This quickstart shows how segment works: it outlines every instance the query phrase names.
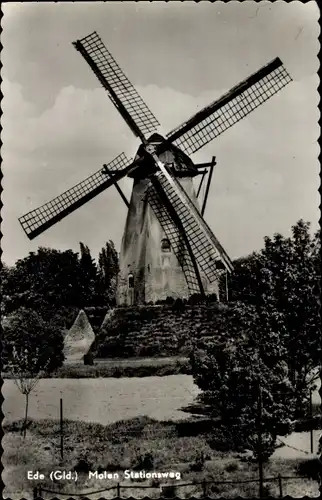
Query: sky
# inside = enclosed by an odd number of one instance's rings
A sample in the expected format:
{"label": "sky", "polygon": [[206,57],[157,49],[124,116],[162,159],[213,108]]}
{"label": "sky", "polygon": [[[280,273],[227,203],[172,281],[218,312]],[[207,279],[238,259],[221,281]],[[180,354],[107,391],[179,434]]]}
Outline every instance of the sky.
{"label": "sky", "polygon": [[[2,238],[3,261],[9,265],[41,246],[79,251],[79,241],[88,245],[94,258],[108,239],[113,240],[119,251],[126,215],[126,206],[113,186],[32,241],[28,240],[18,221],[18,217],[46,202],[98,170],[123,151],[129,158],[133,157],[139,144],[72,43],[96,30],[107,47],[161,124],[159,132],[165,134],[275,57],[281,58],[293,81],[263,105],[192,156],[194,162],[209,161],[214,154],[217,160],[205,215],[205,219],[232,259],[246,255],[263,247],[263,238],[278,232],[288,237],[292,225],[301,218],[311,222],[313,231],[318,227],[319,212],[318,113],[318,8],[315,2],[199,2],[112,2],[51,3],[7,3],[3,5],[2,67],[2,127],[3,211]],[[120,184],[129,199],[132,181],[126,177]]]}

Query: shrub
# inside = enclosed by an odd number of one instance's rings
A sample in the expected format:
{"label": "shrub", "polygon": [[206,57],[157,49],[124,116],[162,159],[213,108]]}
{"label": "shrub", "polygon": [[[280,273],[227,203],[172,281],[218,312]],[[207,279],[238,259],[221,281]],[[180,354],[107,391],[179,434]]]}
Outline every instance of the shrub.
{"label": "shrub", "polygon": [[[211,448],[217,451],[221,451],[224,452],[236,449],[235,445],[232,439],[229,439],[229,436],[225,435],[224,428],[221,433],[211,433],[208,440],[208,443]],[[244,449],[244,448],[240,450],[241,451],[245,450]]]}
{"label": "shrub", "polygon": [[183,311],[185,309],[185,305],[182,299],[180,298],[176,298],[172,305],[172,310],[175,311]]}
{"label": "shrub", "polygon": [[[191,358],[194,380],[202,391],[201,400],[211,408],[214,415],[220,415],[221,419],[224,424],[225,442],[231,442],[236,450],[240,446],[252,450],[256,456],[259,452],[258,443],[258,419],[260,404],[265,408],[261,413],[262,441],[261,452],[263,460],[267,460],[275,449],[277,430],[282,424],[286,435],[291,429],[291,420],[294,416],[295,401],[296,395],[290,389],[288,374],[288,367],[279,355],[280,346],[273,334],[266,338],[264,343],[260,344],[262,332],[259,327],[260,320],[255,307],[236,302],[224,314],[220,315],[215,338],[205,344],[204,348],[199,350],[193,350]],[[257,349],[257,345],[261,345],[261,350]]]}
{"label": "shrub", "polygon": [[230,473],[235,472],[237,471],[239,467],[238,468],[238,464],[236,460],[235,462],[232,462],[228,464],[225,468],[226,471]]}
{"label": "shrub", "polygon": [[194,305],[206,302],[205,301],[204,298],[199,294],[192,294],[188,299],[188,304],[193,305]]}
{"label": "shrub", "polygon": [[216,294],[214,293],[207,295],[206,300],[209,303],[218,303],[218,298]]}
{"label": "shrub", "polygon": [[297,472],[300,476],[304,476],[310,479],[314,480],[318,480],[320,475],[322,474],[322,462],[317,458],[310,458],[310,459],[300,462],[297,467]]}
{"label": "shrub", "polygon": [[44,370],[49,373],[58,367],[62,365],[64,359],[63,348],[63,337],[60,331],[57,331],[56,327],[44,321],[42,317],[34,310],[25,308],[20,308],[6,317],[5,321],[2,326],[3,330],[3,354],[4,368],[16,375],[20,375],[34,377]]}
{"label": "shrub", "polygon": [[154,467],[154,459],[152,454],[150,453],[146,453],[143,455],[137,455],[136,459],[132,467],[134,471],[135,470],[152,470]]}
{"label": "shrub", "polygon": [[84,354],[83,358],[84,362],[84,365],[92,366],[94,363],[93,357],[92,353],[88,352],[90,353]]}
{"label": "shrub", "polygon": [[98,473],[101,473],[107,470],[107,471],[112,472],[116,472],[122,469],[121,465],[118,463],[110,462],[106,464],[105,467],[99,466],[97,469]]}
{"label": "shrub", "polygon": [[91,466],[85,459],[81,458],[81,460],[80,458],[74,467],[72,469],[78,473],[86,473],[90,471],[91,470]]}
{"label": "shrub", "polygon": [[205,461],[204,453],[202,451],[197,453],[195,460],[191,465],[190,468],[191,471],[198,472],[202,471],[204,467]]}
{"label": "shrub", "polygon": [[174,485],[165,485],[161,487],[161,498],[172,498],[176,497],[176,486]]}
{"label": "shrub", "polygon": [[322,422],[321,417],[320,415],[316,415],[311,418],[301,419],[300,419],[295,422],[293,426],[295,432],[306,432],[315,429],[320,429],[321,427]]}

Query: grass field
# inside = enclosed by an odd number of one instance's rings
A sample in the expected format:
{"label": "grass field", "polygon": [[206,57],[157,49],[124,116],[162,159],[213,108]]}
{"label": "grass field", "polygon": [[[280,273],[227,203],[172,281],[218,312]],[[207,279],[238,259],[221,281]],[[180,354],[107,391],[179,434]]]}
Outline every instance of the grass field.
{"label": "grass field", "polygon": [[[5,451],[2,460],[4,467],[3,479],[6,486],[3,497],[17,500],[23,497],[31,498],[34,484],[27,479],[27,470],[38,470],[47,476],[51,470],[78,470],[79,478],[77,482],[63,481],[53,484],[47,477],[42,483],[43,487],[55,491],[56,495],[47,493],[43,495],[45,499],[56,497],[61,499],[59,492],[84,493],[110,487],[114,482],[110,480],[88,479],[87,470],[106,470],[111,472],[118,471],[121,477],[125,469],[138,470],[171,471],[180,472],[181,480],[172,480],[178,484],[203,481],[241,481],[258,478],[257,464],[246,460],[244,455],[228,450],[224,451],[220,432],[213,431],[211,442],[208,428],[203,421],[198,424],[189,422],[159,422],[147,417],[141,417],[123,421],[107,426],[82,422],[64,421],[64,459],[60,460],[60,444],[59,423],[51,420],[31,421],[24,441],[20,434],[21,422],[14,422],[4,426],[5,435],[2,444]],[[246,497],[254,497],[258,495],[258,484],[240,484],[209,485],[206,493],[213,497],[235,497],[240,495]],[[298,478],[282,482],[284,496],[302,497],[306,495],[313,497],[318,497],[318,483],[311,479]],[[271,459],[264,467],[264,477],[295,476],[303,459]],[[122,484],[137,486],[136,490],[124,489],[121,496],[130,496],[155,498],[160,496],[159,485],[154,479],[137,482],[121,480]],[[200,497],[202,493],[201,486],[196,485],[177,488],[177,495],[183,499],[193,495]],[[266,482],[266,494],[278,496],[278,482]],[[108,492],[90,496],[95,499],[113,497],[116,493]],[[143,485],[155,487],[150,489],[138,489]]]}
{"label": "grass field", "polygon": [[[122,359],[120,358],[106,359],[99,358],[94,360],[94,365],[90,366],[79,362],[71,362],[67,363],[52,373],[44,375],[45,378],[97,378],[102,377],[106,378],[111,377],[115,378],[128,377],[164,376],[182,374],[191,374],[191,369],[189,359],[185,357],[176,356],[172,357],[140,358],[130,358]],[[13,378],[11,374],[7,373],[3,373],[1,377],[9,379]]]}
{"label": "grass field", "polygon": [[95,358],[95,365],[116,366],[151,366],[168,365],[173,365],[179,362],[183,363],[188,361],[188,357],[178,356],[174,356],[170,357],[148,357],[126,358]]}
{"label": "grass field", "polygon": [[54,378],[85,378],[108,377],[134,377],[157,376],[161,376],[181,374],[191,374],[191,369],[189,359],[185,357],[180,357],[143,358],[131,358],[123,359],[119,358],[111,359],[104,359],[100,358],[96,359],[93,366],[81,364],[66,364],[51,375]]}

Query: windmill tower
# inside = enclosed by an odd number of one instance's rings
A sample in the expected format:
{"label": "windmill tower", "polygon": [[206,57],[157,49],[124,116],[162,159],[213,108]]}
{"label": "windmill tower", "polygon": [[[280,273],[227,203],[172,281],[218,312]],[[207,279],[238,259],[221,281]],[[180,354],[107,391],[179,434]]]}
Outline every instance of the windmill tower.
{"label": "windmill tower", "polygon": [[[169,230],[173,223],[169,214],[158,213],[160,201],[155,200],[156,192],[147,191],[151,182],[148,173],[151,169],[151,163],[148,159],[139,169],[132,174],[133,180],[133,187],[121,246],[120,259],[121,264],[118,285],[118,303],[126,304],[140,303],[164,299],[168,296],[177,297],[187,297],[192,293],[200,293],[200,286],[196,283],[188,282],[182,265],[185,260],[187,265],[189,257],[183,240],[179,233],[171,234]],[[200,173],[190,159],[181,151],[168,143],[166,150],[160,154],[160,159],[169,169],[171,175],[175,177],[196,208],[200,208],[192,179]],[[204,293],[218,293],[218,285],[217,280],[211,282],[201,269],[200,278]],[[165,143],[163,137],[154,133],[148,140],[148,144],[156,148]],[[139,151],[136,159],[140,158],[143,151]],[[212,248],[207,258],[212,259]],[[148,200],[148,192],[150,193],[150,204]],[[192,274],[196,273],[191,269]]]}
{"label": "windmill tower", "polygon": [[[116,187],[128,210],[120,255],[120,273],[118,281],[118,303],[128,305],[163,299],[168,296],[185,297],[194,294],[218,293],[218,280],[223,268],[228,273],[233,269],[231,260],[205,221],[204,216],[215,160],[205,164],[194,164],[190,156],[233,125],[238,122],[288,84],[292,80],[278,57],[272,61],[164,137],[156,133],[159,123],[115,61],[96,32],[73,43],[97,77],[115,106],[141,144],[133,160],[129,159],[122,153],[94,174],[46,204],[22,216],[19,220],[28,237],[32,239],[112,185]],[[133,187],[130,202],[126,198],[117,182],[125,176],[133,178]],[[207,179],[206,192],[200,209],[198,201],[201,185]],[[193,179],[201,174],[201,180],[196,194],[194,188]]]}

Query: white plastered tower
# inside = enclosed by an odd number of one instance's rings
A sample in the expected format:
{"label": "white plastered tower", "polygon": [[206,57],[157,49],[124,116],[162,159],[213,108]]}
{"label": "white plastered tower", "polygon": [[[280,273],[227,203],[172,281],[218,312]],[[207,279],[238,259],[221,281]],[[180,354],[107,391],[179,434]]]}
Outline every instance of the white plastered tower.
{"label": "white plastered tower", "polygon": [[[172,249],[171,244],[146,198],[145,194],[150,181],[146,173],[147,166],[134,176],[132,192],[121,245],[120,258],[120,272],[118,278],[117,301],[119,305],[132,305],[163,300],[168,297],[179,298],[188,298],[190,294],[183,269]],[[196,174],[197,170],[189,158],[176,148],[172,147],[160,155],[160,160],[178,173],[177,178],[194,205],[198,208],[198,202],[193,183],[193,178]],[[210,283],[200,272],[205,293],[218,293],[218,282]],[[163,139],[155,133],[148,141],[156,144]]]}

